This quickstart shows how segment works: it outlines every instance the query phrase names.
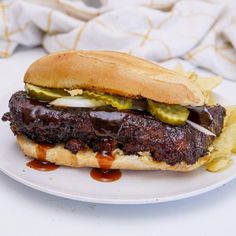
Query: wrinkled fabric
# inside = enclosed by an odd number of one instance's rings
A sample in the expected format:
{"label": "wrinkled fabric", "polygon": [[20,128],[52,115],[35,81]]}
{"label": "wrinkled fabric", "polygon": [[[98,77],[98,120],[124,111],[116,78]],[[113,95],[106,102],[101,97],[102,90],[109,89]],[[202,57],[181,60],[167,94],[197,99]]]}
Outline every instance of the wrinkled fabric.
{"label": "wrinkled fabric", "polygon": [[[55,51],[80,49],[87,50],[113,50],[127,53],[162,63],[169,60],[178,59],[184,60],[229,79],[236,80],[236,1],[213,1],[187,0],[183,1],[169,0],[133,0],[119,1],[115,0],[87,1],[88,6],[82,1],[54,0],[49,1],[43,0],[30,0],[26,1],[4,1],[0,3],[0,57],[7,57],[11,55],[19,44],[31,47],[42,45],[50,53]],[[91,6],[91,2],[96,6]]]}

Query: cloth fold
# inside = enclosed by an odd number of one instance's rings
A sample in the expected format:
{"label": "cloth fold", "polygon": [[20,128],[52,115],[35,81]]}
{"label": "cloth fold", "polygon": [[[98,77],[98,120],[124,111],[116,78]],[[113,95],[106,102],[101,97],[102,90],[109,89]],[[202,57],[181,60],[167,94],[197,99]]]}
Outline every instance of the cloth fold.
{"label": "cloth fold", "polygon": [[163,62],[172,59],[178,59],[185,60],[197,66],[204,68],[231,80],[236,80],[236,6],[235,1],[216,1],[185,0],[181,1],[171,0],[133,0],[119,1],[114,0],[86,1],[87,5],[82,1],[56,0],[47,1],[42,0],[4,1],[0,4],[0,57],[10,56],[18,45],[33,46],[42,45],[49,53],[62,50],[82,49],[87,50],[116,50],[159,62]]}

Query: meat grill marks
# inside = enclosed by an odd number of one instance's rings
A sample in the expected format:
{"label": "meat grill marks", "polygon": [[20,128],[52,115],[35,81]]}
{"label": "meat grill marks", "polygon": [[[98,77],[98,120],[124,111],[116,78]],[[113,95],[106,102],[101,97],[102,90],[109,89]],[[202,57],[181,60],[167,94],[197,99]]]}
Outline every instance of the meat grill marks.
{"label": "meat grill marks", "polygon": [[[188,164],[193,164],[201,157],[207,154],[209,146],[215,138],[212,136],[208,136],[203,133],[198,131],[188,124],[181,126],[173,126],[163,123],[144,112],[136,111],[119,111],[113,108],[108,107],[96,108],[63,108],[53,107],[46,104],[28,98],[25,92],[19,91],[12,96],[9,102],[10,113],[5,113],[2,118],[4,121],[8,120],[11,124],[11,128],[14,134],[22,134],[33,140],[37,143],[48,143],[52,144],[64,142],[66,148],[75,153],[82,149],[88,147],[100,152],[104,151],[110,152],[116,148],[122,149],[125,154],[138,154],[139,152],[150,151],[155,161],[164,161],[171,165],[184,161]],[[218,135],[222,130],[225,113],[225,109],[218,105],[211,107],[204,107],[212,118],[211,122],[202,125]]]}

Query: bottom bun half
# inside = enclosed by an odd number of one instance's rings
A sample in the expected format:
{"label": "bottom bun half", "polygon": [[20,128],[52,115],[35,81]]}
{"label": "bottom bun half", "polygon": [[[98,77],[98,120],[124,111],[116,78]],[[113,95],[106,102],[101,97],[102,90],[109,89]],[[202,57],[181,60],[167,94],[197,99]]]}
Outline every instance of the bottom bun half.
{"label": "bottom bun half", "polygon": [[[191,171],[198,168],[205,163],[211,159],[209,155],[199,158],[195,164],[189,165],[184,162],[179,163],[172,166],[164,162],[160,162],[153,160],[153,159],[148,152],[139,153],[139,155],[124,155],[120,149],[115,149],[112,154],[114,156],[114,160],[112,163],[111,169],[116,169],[139,170],[161,170],[180,171],[184,172]],[[45,161],[53,163],[57,165],[62,165],[72,167],[91,167],[100,168],[99,163],[96,157],[96,153],[91,150],[81,151],[75,154],[64,148],[64,144],[58,144],[46,150],[45,157]],[[29,139],[22,135],[17,135],[17,140],[23,152],[26,156],[38,159],[40,158],[37,155],[37,148],[38,144]]]}

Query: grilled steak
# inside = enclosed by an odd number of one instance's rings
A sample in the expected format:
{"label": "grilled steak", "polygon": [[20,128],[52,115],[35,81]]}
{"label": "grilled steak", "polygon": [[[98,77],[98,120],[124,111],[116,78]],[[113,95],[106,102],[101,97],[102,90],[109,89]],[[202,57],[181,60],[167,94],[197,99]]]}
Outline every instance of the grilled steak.
{"label": "grilled steak", "polygon": [[[10,112],[4,114],[2,118],[5,121],[10,121],[12,131],[16,134],[23,134],[37,143],[48,143],[53,144],[65,142],[65,147],[75,153],[82,149],[89,147],[96,151],[105,151],[110,152],[116,148],[120,148],[126,154],[137,154],[140,152],[147,151],[151,153],[154,160],[163,161],[171,165],[184,161],[188,164],[193,164],[201,157],[207,154],[209,146],[215,138],[213,136],[209,136],[197,130],[188,124],[181,126],[172,126],[164,123],[154,118],[146,112],[127,110],[122,112],[110,107],[90,108],[64,108],[54,107],[44,103],[30,99],[24,91],[19,91],[12,96],[9,103]],[[211,120],[201,125],[219,135],[222,129],[225,114],[225,110],[222,106],[219,105],[210,107],[206,106],[198,108],[202,111],[207,112]],[[190,117],[196,116],[196,110],[190,108]]]}

